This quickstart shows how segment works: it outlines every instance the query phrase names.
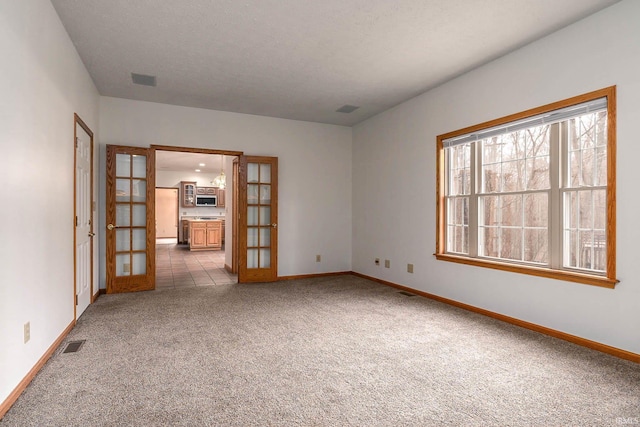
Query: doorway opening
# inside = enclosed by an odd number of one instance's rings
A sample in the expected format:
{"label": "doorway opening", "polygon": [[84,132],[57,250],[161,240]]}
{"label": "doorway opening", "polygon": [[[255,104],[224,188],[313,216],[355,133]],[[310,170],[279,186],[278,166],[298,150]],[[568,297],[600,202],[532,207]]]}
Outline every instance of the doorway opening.
{"label": "doorway opening", "polygon": [[238,282],[237,270],[233,268],[237,251],[234,229],[237,225],[234,220],[235,205],[233,164],[241,153],[216,150],[158,146],[151,146],[155,149],[156,227],[156,289],[233,284]]}

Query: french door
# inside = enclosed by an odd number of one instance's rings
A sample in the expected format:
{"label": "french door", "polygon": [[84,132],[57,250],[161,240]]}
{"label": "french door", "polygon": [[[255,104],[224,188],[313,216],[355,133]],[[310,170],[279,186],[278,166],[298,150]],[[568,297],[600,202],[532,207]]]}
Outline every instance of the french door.
{"label": "french door", "polygon": [[154,209],[155,187],[155,151],[147,148],[107,145],[106,221],[107,225],[106,236],[106,281],[107,293],[115,293],[149,290],[155,289],[155,218]]}
{"label": "french door", "polygon": [[240,180],[239,191],[239,264],[238,279],[239,283],[258,282],[268,282],[277,280],[277,219],[278,159],[274,157],[240,156],[239,176]]}

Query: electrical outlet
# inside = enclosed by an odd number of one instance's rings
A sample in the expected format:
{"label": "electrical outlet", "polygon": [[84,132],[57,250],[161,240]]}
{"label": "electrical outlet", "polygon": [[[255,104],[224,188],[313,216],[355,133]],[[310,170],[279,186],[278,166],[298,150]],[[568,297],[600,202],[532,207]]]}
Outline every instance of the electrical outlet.
{"label": "electrical outlet", "polygon": [[321,262],[321,255],[319,254],[317,255],[316,256],[316,262]]}
{"label": "electrical outlet", "polygon": [[375,258],[375,262],[374,260],[375,265],[379,266],[380,264],[380,260],[379,258]]}
{"label": "electrical outlet", "polygon": [[385,268],[390,268],[390,260],[385,260]]}
{"label": "electrical outlet", "polygon": [[413,264],[407,264],[407,272],[409,273],[413,273],[413,268],[414,268]]}
{"label": "electrical outlet", "polygon": [[28,322],[24,324],[24,343],[26,344],[30,339],[30,322]]}

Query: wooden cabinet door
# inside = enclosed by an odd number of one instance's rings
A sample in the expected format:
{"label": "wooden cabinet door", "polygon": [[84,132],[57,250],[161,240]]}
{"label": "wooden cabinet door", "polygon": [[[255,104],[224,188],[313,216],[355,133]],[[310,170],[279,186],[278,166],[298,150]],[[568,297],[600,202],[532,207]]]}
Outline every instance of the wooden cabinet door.
{"label": "wooden cabinet door", "polygon": [[183,243],[187,243],[189,238],[189,221],[187,220],[182,220],[182,231],[181,242]]}
{"label": "wooden cabinet door", "polygon": [[182,207],[195,207],[196,199],[195,201],[196,189],[196,183],[188,181],[181,181],[181,194],[180,198]]}
{"label": "wooden cabinet door", "polygon": [[203,248],[207,246],[207,230],[204,223],[202,224],[191,224],[190,229],[190,248]]}
{"label": "wooden cabinet door", "polygon": [[225,207],[225,189],[222,189],[218,188],[217,191],[217,207]]}
{"label": "wooden cabinet door", "polygon": [[207,230],[207,247],[212,247],[217,248],[221,247],[221,234],[220,225],[219,223],[214,226],[208,227]]}

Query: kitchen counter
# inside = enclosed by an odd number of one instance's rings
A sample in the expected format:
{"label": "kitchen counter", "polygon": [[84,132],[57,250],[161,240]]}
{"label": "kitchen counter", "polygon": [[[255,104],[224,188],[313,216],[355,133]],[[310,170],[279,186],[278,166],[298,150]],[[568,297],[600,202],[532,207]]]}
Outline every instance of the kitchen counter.
{"label": "kitchen counter", "polygon": [[224,232],[224,219],[206,219],[197,217],[192,219],[182,219],[188,223],[188,242],[190,250],[219,250],[222,248]]}

